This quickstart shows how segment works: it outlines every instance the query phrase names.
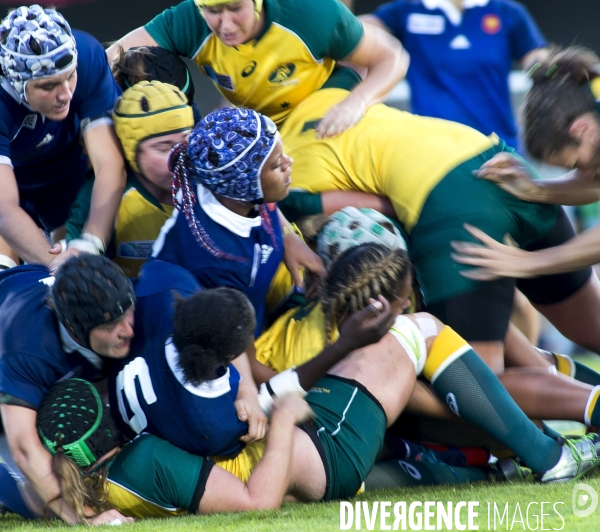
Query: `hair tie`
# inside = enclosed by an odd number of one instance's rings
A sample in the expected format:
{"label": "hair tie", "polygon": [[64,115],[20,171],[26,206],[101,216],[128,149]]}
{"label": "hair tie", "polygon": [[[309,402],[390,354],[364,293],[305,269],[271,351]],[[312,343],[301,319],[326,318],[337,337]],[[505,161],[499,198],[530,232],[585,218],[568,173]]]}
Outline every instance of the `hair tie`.
{"label": "hair tie", "polygon": [[547,78],[550,78],[555,74],[559,67],[555,64],[553,64],[553,65],[549,67],[545,74],[546,79]]}
{"label": "hair tie", "polygon": [[535,72],[542,66],[540,62],[535,62],[528,71],[527,74],[528,77],[532,78]]}

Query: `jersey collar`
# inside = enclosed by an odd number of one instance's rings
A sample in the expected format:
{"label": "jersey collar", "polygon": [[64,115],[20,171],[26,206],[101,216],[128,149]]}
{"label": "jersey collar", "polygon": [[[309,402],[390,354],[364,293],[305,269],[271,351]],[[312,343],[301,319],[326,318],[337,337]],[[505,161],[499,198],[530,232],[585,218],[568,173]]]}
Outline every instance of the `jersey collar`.
{"label": "jersey collar", "polygon": [[[462,12],[449,0],[421,0],[425,7],[430,10],[439,9],[443,12],[453,25],[459,25],[462,21]],[[482,7],[488,4],[490,0],[463,0],[463,8],[466,9],[477,7]]]}
{"label": "jersey collar", "polygon": [[223,376],[213,380],[205,382],[197,386],[191,384],[186,382],[183,373],[178,364],[178,360],[179,354],[170,337],[165,346],[165,354],[167,362],[173,374],[182,386],[191,393],[197,396],[207,398],[216,398],[224,395],[230,392],[230,369],[228,368]]}
{"label": "jersey collar", "polygon": [[207,215],[214,221],[239,236],[244,238],[248,238],[253,228],[261,226],[262,221],[260,216],[256,216],[252,218],[241,216],[231,211],[221,204],[209,190],[199,184],[197,188],[197,196],[199,205]]}
{"label": "jersey collar", "polygon": [[59,322],[59,332],[62,345],[65,352],[70,353],[77,352],[90,362],[96,369],[101,369],[103,365],[103,362],[99,355],[91,350],[84,347],[77,343],[70,335],[68,331],[63,324]]}

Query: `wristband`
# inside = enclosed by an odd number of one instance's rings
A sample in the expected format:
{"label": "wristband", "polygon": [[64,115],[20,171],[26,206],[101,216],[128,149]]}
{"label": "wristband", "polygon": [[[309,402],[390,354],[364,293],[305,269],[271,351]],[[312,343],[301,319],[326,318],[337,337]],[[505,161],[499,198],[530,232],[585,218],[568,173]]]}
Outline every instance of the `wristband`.
{"label": "wristband", "polygon": [[294,367],[277,374],[267,382],[262,384],[260,388],[258,400],[259,404],[267,416],[271,413],[273,407],[274,401],[273,397],[280,397],[288,393],[300,393],[303,397],[308,393],[300,386],[298,375]]}
{"label": "wristband", "polygon": [[105,246],[103,240],[99,237],[91,233],[85,233],[81,234],[79,238],[73,240],[68,243],[67,248],[74,248],[88,253],[95,254],[104,254],[105,250]]}

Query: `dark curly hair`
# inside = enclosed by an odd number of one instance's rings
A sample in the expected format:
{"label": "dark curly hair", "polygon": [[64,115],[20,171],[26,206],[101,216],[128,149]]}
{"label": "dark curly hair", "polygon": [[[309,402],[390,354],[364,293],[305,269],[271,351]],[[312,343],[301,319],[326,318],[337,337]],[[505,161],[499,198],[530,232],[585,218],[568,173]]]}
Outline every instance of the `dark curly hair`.
{"label": "dark curly hair", "polygon": [[252,341],[256,322],[254,309],[247,297],[240,291],[224,287],[205,290],[185,299],[177,296],[174,315],[173,342],[179,354],[178,365],[183,373],[185,381],[195,385],[217,378],[221,369],[245,351]]}

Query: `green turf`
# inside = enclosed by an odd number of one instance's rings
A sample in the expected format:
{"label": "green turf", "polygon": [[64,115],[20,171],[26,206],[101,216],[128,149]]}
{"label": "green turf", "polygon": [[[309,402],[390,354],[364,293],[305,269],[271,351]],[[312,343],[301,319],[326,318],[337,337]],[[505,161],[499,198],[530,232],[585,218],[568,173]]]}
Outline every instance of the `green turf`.
{"label": "green turf", "polygon": [[[572,504],[574,483],[541,486],[532,482],[519,482],[488,484],[484,483],[459,486],[441,486],[368,492],[352,501],[365,501],[372,503],[376,501],[407,502],[407,506],[414,501],[439,501],[443,502],[478,501],[478,516],[475,522],[479,530],[542,530],[542,526],[535,516],[540,516],[540,502],[550,502],[552,505],[544,505],[544,513],[551,514],[544,517],[543,529],[569,532],[600,531],[600,506],[588,517],[576,517],[573,513]],[[142,520],[126,527],[138,531],[170,531],[201,530],[207,532],[231,532],[284,531],[304,532],[340,530],[340,503],[286,504],[278,511],[182,517],[168,520]],[[23,520],[10,513],[0,517],[0,530],[32,531],[37,530],[73,530],[57,520],[47,523]],[[582,480],[600,494],[600,472],[596,472]],[[600,372],[600,358],[596,355],[576,357]],[[581,432],[582,425],[565,423],[554,427],[570,433]],[[498,517],[494,526],[494,502],[502,515],[507,502],[509,510],[507,519],[500,523]],[[561,517],[553,511],[552,504],[563,502],[555,507]],[[368,530],[363,519],[360,530]],[[488,502],[491,508],[488,528]],[[520,521],[517,504],[522,514],[523,522]],[[527,507],[530,503],[529,521],[527,521]],[[380,530],[379,517],[374,530]],[[387,523],[393,526],[393,516]]]}
{"label": "green turf", "polygon": [[[416,489],[403,489],[370,492],[354,500],[375,501],[407,502],[420,501],[479,501],[478,516],[474,523],[482,530],[494,530],[493,515],[493,503],[503,510],[508,501],[510,523],[500,524],[497,517],[495,530],[542,530],[539,524],[533,514],[540,515],[540,504],[530,506],[529,527],[526,520],[527,504],[538,502],[565,503],[555,506],[562,518],[552,511],[552,505],[544,505],[545,513],[552,514],[544,518],[544,529],[574,532],[600,530],[600,508],[589,517],[577,518],[572,511],[572,483],[542,486],[529,482],[514,482],[493,484],[478,484],[459,486],[441,486]],[[340,503],[286,504],[280,511],[256,512],[245,514],[228,514],[194,517],[182,517],[169,520],[151,520],[139,521],[126,528],[142,531],[187,530],[251,532],[258,531],[302,531],[340,530]],[[25,530],[47,530],[47,525],[42,522],[31,522],[7,515],[0,518],[0,529]],[[600,494],[600,474],[583,480]],[[513,521],[518,502],[525,523]],[[50,522],[52,530],[73,530],[57,522]],[[491,506],[490,528],[488,528],[488,502]],[[367,530],[363,519],[361,530]],[[393,518],[387,522],[393,525]],[[374,530],[380,530],[378,523]]]}

